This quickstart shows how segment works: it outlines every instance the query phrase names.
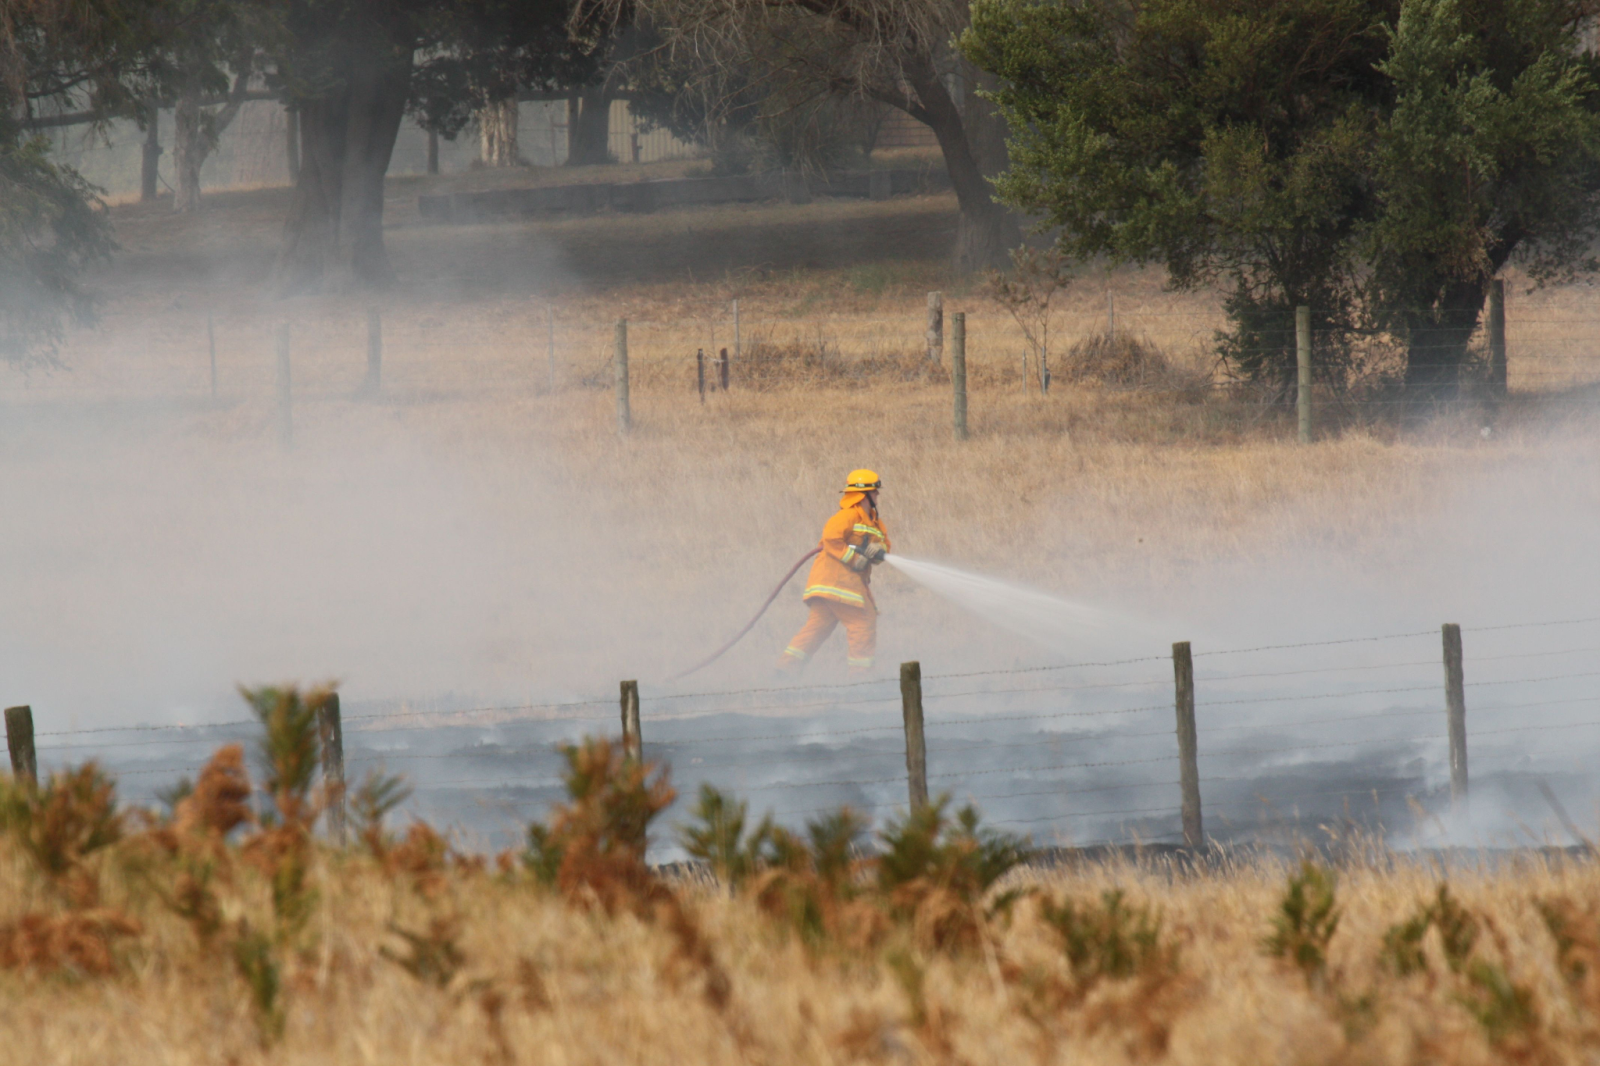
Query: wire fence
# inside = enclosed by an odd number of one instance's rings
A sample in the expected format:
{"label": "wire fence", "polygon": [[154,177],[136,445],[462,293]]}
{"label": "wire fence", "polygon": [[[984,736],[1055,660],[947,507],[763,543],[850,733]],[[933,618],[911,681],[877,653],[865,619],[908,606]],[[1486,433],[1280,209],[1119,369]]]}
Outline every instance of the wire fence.
{"label": "wire fence", "polygon": [[[881,823],[905,811],[915,794],[910,718],[918,717],[925,740],[925,791],[978,805],[990,823],[1048,843],[1192,843],[1203,815],[1205,841],[1273,843],[1330,823],[1392,828],[1468,804],[1468,746],[1474,803],[1517,825],[1538,824],[1548,812],[1538,786],[1550,782],[1574,801],[1596,802],[1591,767],[1600,747],[1600,616],[1460,629],[1467,653],[1451,667],[1449,630],[1424,630],[1137,657],[1017,668],[923,673],[916,703],[892,679],[744,689],[641,687],[644,758],[670,765],[680,796],[667,821],[683,821],[701,784],[711,785],[790,825],[846,805]],[[618,729],[618,699],[599,697],[420,709],[345,701],[344,752],[351,780],[376,769],[403,774],[416,789],[413,812],[503,842],[564,798],[561,745]],[[43,728],[35,734],[39,761],[46,769],[97,757],[137,792],[196,773],[216,746],[252,738],[256,723],[238,719],[201,725],[147,724],[76,729]],[[1187,756],[1177,742],[1186,711],[1181,672],[1188,661],[1197,750]],[[1450,745],[1451,684],[1468,728],[1459,751]],[[1186,769],[1199,785],[1189,811],[1180,782]]]}
{"label": "wire fence", "polygon": [[[626,387],[631,401],[650,413],[688,409],[719,391],[723,361],[731,394],[837,385],[952,388],[953,342],[933,345],[934,323],[872,315],[802,314],[768,304],[714,303],[669,319],[627,318],[627,340],[619,351],[614,321],[595,321],[595,310],[532,297],[503,313],[448,322],[416,308],[394,307],[359,316],[269,321],[257,311],[146,317],[110,310],[99,335],[100,358],[66,352],[70,374],[0,369],[0,399],[15,403],[141,401],[157,398],[276,404],[286,418],[333,419],[327,405],[352,401],[521,401]],[[986,297],[972,296],[965,316],[962,390],[975,431],[1017,418],[1016,397],[1028,396],[1043,410],[1081,384],[1097,391],[1096,416],[1142,415],[1157,403],[1196,434],[1292,426],[1301,407],[1302,437],[1437,409],[1442,400],[1462,400],[1490,431],[1505,400],[1532,399],[1553,412],[1587,412],[1600,405],[1600,319],[1535,308],[1477,325],[1447,343],[1404,338],[1403,331],[1333,328],[1243,345],[1218,340],[1226,322],[1213,311],[1142,306],[1104,319],[1079,309],[1056,320],[1050,349]],[[1295,360],[1298,341],[1305,340],[1312,357],[1301,389]],[[1318,363],[1324,348],[1344,353]]]}

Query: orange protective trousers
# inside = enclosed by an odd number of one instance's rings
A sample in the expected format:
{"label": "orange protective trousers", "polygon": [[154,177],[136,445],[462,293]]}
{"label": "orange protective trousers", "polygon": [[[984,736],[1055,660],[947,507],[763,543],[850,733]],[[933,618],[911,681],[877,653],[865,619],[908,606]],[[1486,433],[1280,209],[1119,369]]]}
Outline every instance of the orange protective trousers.
{"label": "orange protective trousers", "polygon": [[819,597],[806,600],[810,616],[786,647],[782,661],[784,665],[794,667],[807,661],[841,623],[844,627],[848,642],[847,661],[851,670],[864,670],[872,666],[875,653],[877,612],[869,599],[867,606],[855,606]]}

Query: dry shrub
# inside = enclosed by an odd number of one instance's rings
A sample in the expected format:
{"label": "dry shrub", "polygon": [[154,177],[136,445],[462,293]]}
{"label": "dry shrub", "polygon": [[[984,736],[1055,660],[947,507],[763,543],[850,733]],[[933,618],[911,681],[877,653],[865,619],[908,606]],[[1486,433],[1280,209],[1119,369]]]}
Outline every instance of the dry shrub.
{"label": "dry shrub", "polygon": [[676,797],[664,768],[628,758],[622,747],[604,738],[590,738],[580,745],[568,745],[561,750],[567,763],[566,785],[571,802],[553,807],[548,825],[536,823],[529,827],[527,865],[542,880],[555,886],[571,899],[594,899],[608,912],[631,908],[639,901],[651,897],[658,882],[645,861],[649,825]]}
{"label": "dry shrub", "polygon": [[115,943],[120,939],[139,936],[142,931],[138,922],[116,910],[88,909],[56,914],[30,913],[0,925],[0,970],[28,969],[38,973],[68,972],[83,975],[103,976],[113,973],[117,966]]}
{"label": "dry shrub", "polygon": [[245,766],[242,746],[235,744],[218,749],[202,770],[193,788],[174,806],[173,829],[182,838],[219,840],[238,827],[254,820],[248,801],[251,793],[251,785]]}
{"label": "dry shrub", "polygon": [[886,914],[866,888],[868,863],[860,854],[856,846],[867,825],[861,817],[847,808],[808,823],[805,838],[780,827],[772,828],[760,859],[760,870],[751,883],[751,895],[762,910],[785,923],[813,947],[834,943],[848,950],[859,950],[877,943],[890,925]]}
{"label": "dry shrub", "polygon": [[124,818],[117,808],[115,784],[95,762],[51,774],[43,788],[13,778],[0,781],[0,830],[14,839],[56,890],[75,908],[93,907],[99,898],[98,876],[85,864],[88,856],[117,842],[122,836]]}
{"label": "dry shrub", "polygon": [[909,924],[918,941],[936,950],[969,948],[977,943],[987,919],[1007,911],[1020,894],[1006,891],[985,905],[985,895],[1004,875],[1024,860],[1028,848],[1021,838],[981,826],[977,809],[968,804],[951,817],[947,813],[948,795],[891,822],[881,835],[885,850],[875,861],[877,885],[893,917]]}
{"label": "dry shrub", "polygon": [[1052,376],[1066,382],[1091,383],[1124,387],[1153,386],[1167,384],[1173,370],[1164,353],[1150,340],[1125,331],[1092,333],[1072,345],[1058,369],[1052,368]]}
{"label": "dry shrub", "polygon": [[700,928],[679,897],[659,879],[645,861],[650,823],[677,798],[666,768],[627,757],[623,747],[605,738],[588,738],[580,745],[569,745],[561,749],[568,766],[565,783],[571,802],[553,807],[548,825],[535,823],[529,827],[525,866],[576,904],[596,906],[609,915],[627,911],[670,932],[676,947],[672,961],[704,976],[705,1000],[720,1012],[728,1007],[732,984]]}
{"label": "dry shrub", "polygon": [[796,339],[783,344],[759,337],[744,349],[741,360],[733,363],[730,372],[732,386],[757,391],[873,384],[878,382],[939,384],[950,381],[946,367],[927,359],[925,352],[907,350],[850,356],[845,355],[837,343],[820,333],[812,339]]}

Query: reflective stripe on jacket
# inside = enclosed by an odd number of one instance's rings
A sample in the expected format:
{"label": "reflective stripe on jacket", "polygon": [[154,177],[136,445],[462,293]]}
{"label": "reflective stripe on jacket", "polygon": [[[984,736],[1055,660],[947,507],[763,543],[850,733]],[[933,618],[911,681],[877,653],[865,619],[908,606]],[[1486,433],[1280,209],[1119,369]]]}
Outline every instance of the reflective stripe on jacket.
{"label": "reflective stripe on jacket", "polygon": [[809,573],[803,599],[823,598],[854,606],[875,606],[870,588],[870,568],[859,573],[848,566],[871,541],[880,542],[887,552],[890,545],[886,531],[875,510],[862,501],[841,508],[825,525],[820,544],[822,549]]}

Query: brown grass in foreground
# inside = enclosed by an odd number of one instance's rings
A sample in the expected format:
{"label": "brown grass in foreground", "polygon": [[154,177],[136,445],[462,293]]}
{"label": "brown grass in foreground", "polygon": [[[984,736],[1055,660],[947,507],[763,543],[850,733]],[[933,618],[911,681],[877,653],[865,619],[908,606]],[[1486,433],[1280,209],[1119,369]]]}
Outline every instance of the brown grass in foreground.
{"label": "brown grass in foreground", "polygon": [[528,847],[493,860],[458,853],[424,824],[397,838],[381,822],[398,794],[393,780],[371,779],[352,797],[359,844],[340,850],[311,836],[326,796],[313,786],[315,693],[278,689],[247,694],[263,723],[264,808],[256,812],[241,748],[223,748],[168,814],[117,809],[111,784],[91,764],[35,787],[6,779],[0,787],[0,1010],[8,1061],[63,1063],[856,1063],[1466,1063],[1591,1061],[1600,1046],[1600,877],[1591,861],[1531,854],[1447,871],[1367,846],[1338,869],[1235,856],[1195,869],[1170,860],[1128,859],[1052,869],[1024,866],[1020,840],[983,828],[976,812],[935,806],[891,822],[868,851],[848,810],[816,820],[802,833],[747,821],[744,805],[707,790],[684,842],[720,879],[667,878],[644,863],[648,826],[673,795],[664,771],[628,761],[604,739],[567,749],[569,802],[530,829]]}

